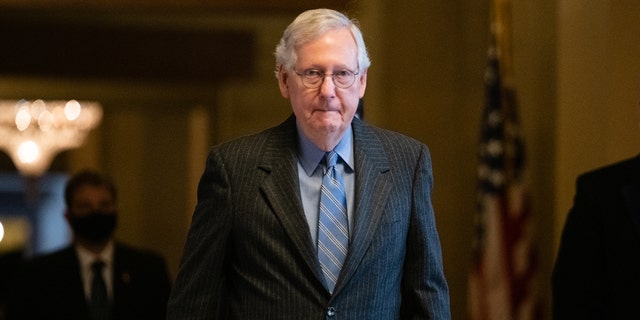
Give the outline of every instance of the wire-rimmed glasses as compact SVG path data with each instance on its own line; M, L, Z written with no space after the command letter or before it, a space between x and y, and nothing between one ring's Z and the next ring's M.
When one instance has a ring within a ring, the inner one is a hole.
M326 77L330 75L335 86L342 89L346 89L352 86L355 82L356 77L359 73L348 70L340 70L330 74L329 73L325 73L317 69L307 69L301 72L299 72L294 69L294 71L297 75L301 77L302 82L305 87L311 89L316 89L322 86Z

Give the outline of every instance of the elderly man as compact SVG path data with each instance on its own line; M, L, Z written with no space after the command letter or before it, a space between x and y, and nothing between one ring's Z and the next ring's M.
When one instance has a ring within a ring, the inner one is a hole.
M430 197L433 186L430 155L425 145L403 135L367 125L354 116L360 99L364 96L370 62L359 26L342 14L333 10L320 9L303 12L286 29L276 50L276 73L281 94L290 102L294 114L281 124L268 130L214 147L210 152L198 189L198 200L168 310L168 319L326 319L450 319L448 288L443 272L440 244Z

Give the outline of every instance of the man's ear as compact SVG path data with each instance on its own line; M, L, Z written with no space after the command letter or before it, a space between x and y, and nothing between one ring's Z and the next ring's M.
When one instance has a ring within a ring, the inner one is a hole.
M365 93L367 82L367 73L368 69L365 69L360 76L360 93L359 91L360 98L363 98Z
M278 73L278 82L281 94L284 98L289 98L289 88L288 83L289 79L289 75L285 70L282 64L279 68Z

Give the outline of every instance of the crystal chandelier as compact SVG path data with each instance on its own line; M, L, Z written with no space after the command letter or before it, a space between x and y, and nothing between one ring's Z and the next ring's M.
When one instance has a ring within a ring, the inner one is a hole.
M46 102L42 100L29 101L23 100L0 100L0 149L4 150L11 158L17 169L25 176L39 176L47 170L52 160L59 152L81 146L89 132L99 124L102 118L102 107L97 103L72 100L66 101L50 101Z

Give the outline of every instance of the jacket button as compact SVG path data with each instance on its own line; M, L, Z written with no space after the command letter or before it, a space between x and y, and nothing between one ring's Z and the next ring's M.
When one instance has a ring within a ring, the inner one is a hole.
M330 317L334 317L335 315L335 311L336 311L334 307L329 307L327 311L327 316Z

